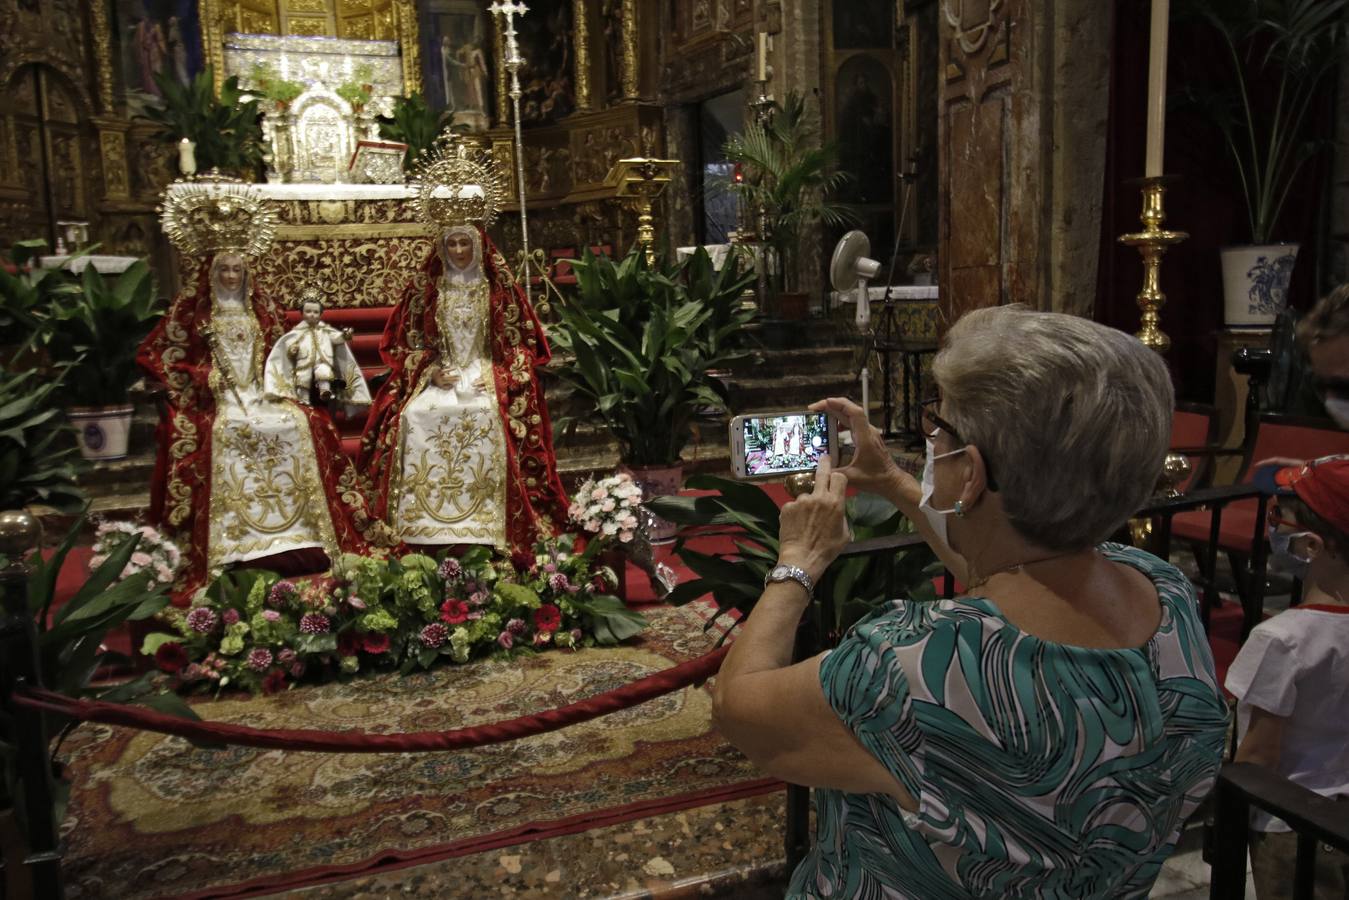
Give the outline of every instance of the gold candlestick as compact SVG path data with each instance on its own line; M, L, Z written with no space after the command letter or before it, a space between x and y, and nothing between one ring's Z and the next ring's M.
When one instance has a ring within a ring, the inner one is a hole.
M1169 247L1188 238L1188 233L1162 229L1165 218L1163 201L1166 188L1164 177L1144 178L1142 184L1143 205L1140 217L1143 227L1141 232L1121 235L1118 242L1137 248L1143 260L1144 274L1142 290L1137 296L1137 303L1142 311L1141 329L1135 334L1143 343L1158 353L1165 353L1171 346L1170 338L1159 329L1159 311L1167 299L1160 289L1160 268L1162 259Z
M647 158L629 158L619 160L608 174L606 182L617 187L616 197L633 199L638 212L637 243L643 248L648 265L654 265L655 259L654 245L655 237L653 206L654 201L670 182L679 161Z

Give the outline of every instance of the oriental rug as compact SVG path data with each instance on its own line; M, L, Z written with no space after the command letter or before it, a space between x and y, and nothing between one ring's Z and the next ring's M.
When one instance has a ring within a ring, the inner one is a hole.
M65 825L67 896L121 898L246 896L499 847L777 789L710 728L711 700L706 688L690 687L599 719L514 742L459 752L379 755L291 753L236 747L200 750L179 738L87 723L72 733L63 750L74 782ZM268 697L211 699L196 706L202 717L269 728L355 729L385 733L482 725L548 709L610 689L712 650L698 607L648 609L651 628L628 646L445 667L405 678L383 673Z

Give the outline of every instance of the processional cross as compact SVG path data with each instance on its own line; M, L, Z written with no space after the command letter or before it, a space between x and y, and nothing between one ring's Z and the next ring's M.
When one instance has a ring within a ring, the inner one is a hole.
M520 53L514 21L515 17L525 15L528 11L527 4L514 0L493 0L489 7L489 14L502 17L504 23L505 51L505 65L511 75L510 92L514 115L516 174L521 221L522 239L522 258L523 288L527 301L531 301L530 253L525 192L525 168L520 103L522 93L519 76L519 71L524 61Z

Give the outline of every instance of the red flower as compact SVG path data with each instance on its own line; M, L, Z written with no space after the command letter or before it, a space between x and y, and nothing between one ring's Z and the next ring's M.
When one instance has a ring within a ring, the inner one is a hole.
M287 682L285 670L278 668L273 668L262 681L262 691L266 694L274 694L283 691L286 687Z
M555 632L561 625L561 612L557 606L550 604L544 604L534 612L533 617L535 628L541 632Z
M340 657L356 656L361 650L363 646L363 636L353 628L338 634L337 651Z
M389 636L385 634L370 633L363 636L363 648L365 652L375 655L381 654L386 652L390 649L391 643Z
M188 665L189 658L182 645L176 642L168 642L160 646L155 653L155 662L159 669L167 673L175 674Z
M441 613L440 620L448 624L459 624L468 621L470 609L468 602L452 598L445 601L440 608Z

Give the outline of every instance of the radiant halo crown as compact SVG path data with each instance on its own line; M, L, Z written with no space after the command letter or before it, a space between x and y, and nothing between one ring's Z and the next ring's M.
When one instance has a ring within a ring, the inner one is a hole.
M274 239L277 225L277 212L262 196L255 186L213 170L205 175L183 177L169 185L162 196L159 212L163 229L172 244L185 255L196 256L214 253L233 252L256 258L266 251Z
M502 175L492 154L459 135L447 131L438 137L434 145L418 161L412 183L415 194L413 205L419 220L437 231L459 225L479 225L485 229L494 222L505 200L506 191Z

